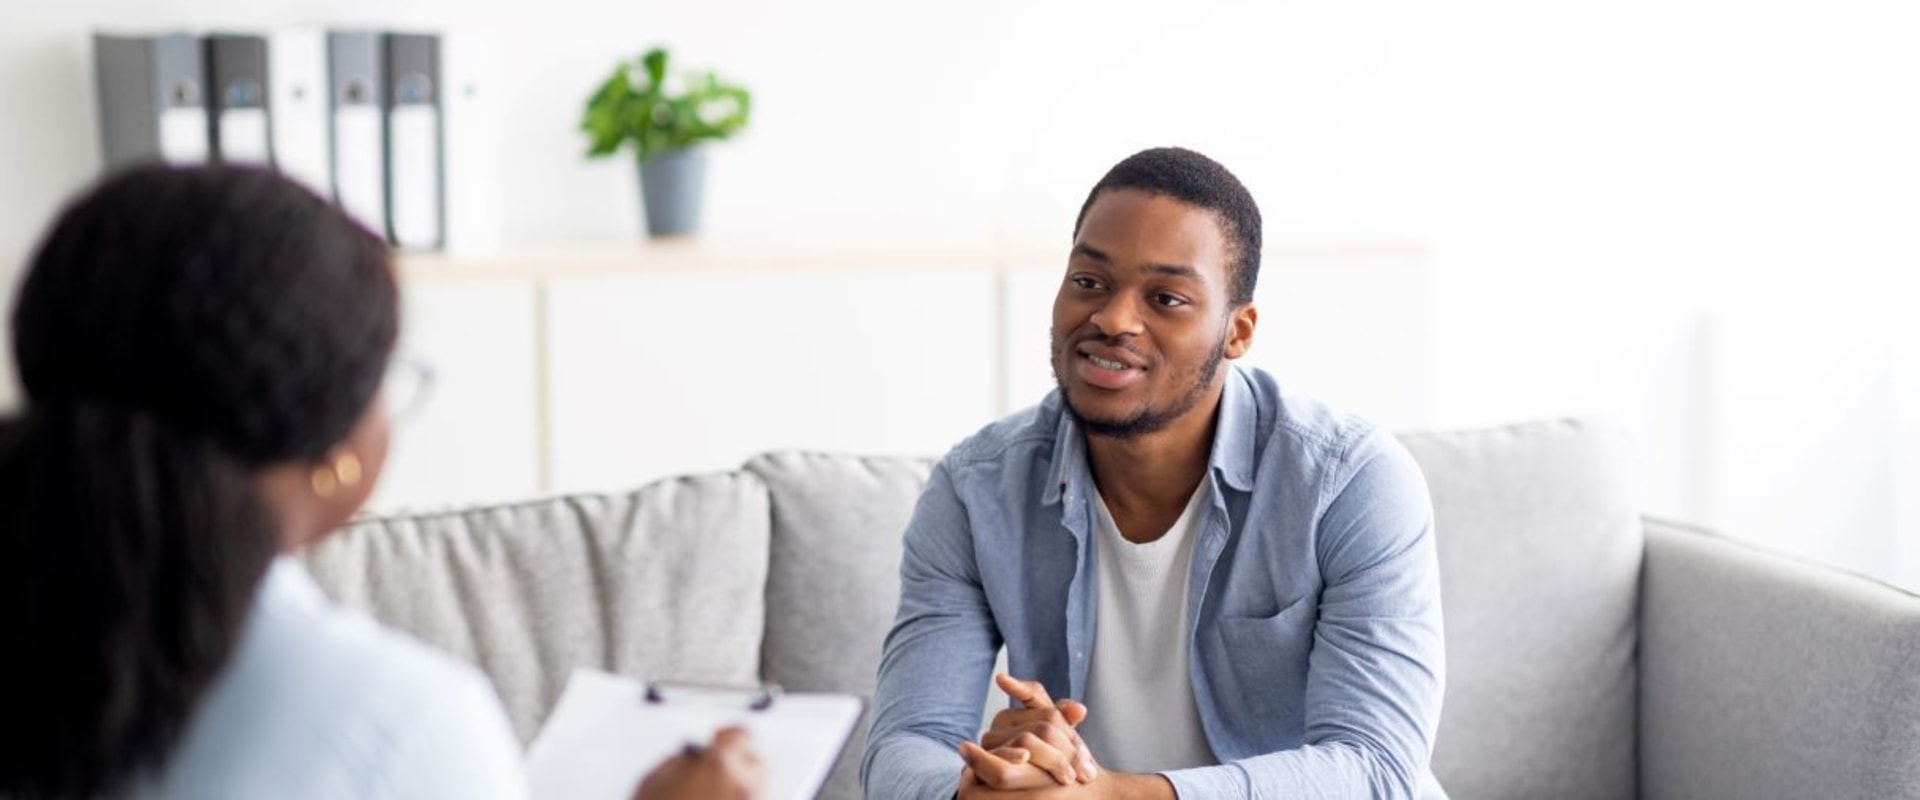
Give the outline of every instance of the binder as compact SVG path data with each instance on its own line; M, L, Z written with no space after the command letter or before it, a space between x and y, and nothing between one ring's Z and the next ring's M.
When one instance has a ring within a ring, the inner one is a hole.
M318 29L288 29L273 32L268 38L267 51L268 107L270 111L271 150L276 168L283 174L323 196L333 197L328 104L328 65L325 34Z
M93 37L103 159L109 168L140 162L158 160L175 164L206 163L210 153L209 122L205 94L205 62L201 40L194 35L126 36L96 33Z
M717 728L738 725L749 730L752 749L765 767L769 800L810 800L819 793L864 711L864 700L853 696L825 694L781 694L775 687L741 690L638 682L595 670L577 669L529 751L529 775L535 800L628 800L644 775L691 744L707 744Z
M213 35L206 38L206 57L209 77L213 151L220 162L237 165L270 166L273 162L270 135L267 40L261 36Z
M407 249L437 249L442 243L440 81L439 38L432 34L392 34L384 37L386 132L387 193L391 242Z
M502 240L502 186L498 139L499 123L494 84L495 64L492 41L482 33L455 30L442 32L440 43L440 88L442 160L443 241L445 250L456 255L484 255L499 252Z
M327 34L328 81L328 110L330 118L333 196L344 210L368 229L383 236L387 234L385 138L383 104L382 41L379 33L334 31Z

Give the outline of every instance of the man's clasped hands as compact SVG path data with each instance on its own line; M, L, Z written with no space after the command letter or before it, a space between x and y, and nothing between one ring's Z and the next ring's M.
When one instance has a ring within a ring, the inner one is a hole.
M1090 713L1086 705L1071 699L1055 702L1039 682L1019 680L1005 674L995 675L996 684L1021 706L998 712L979 742L963 742L958 749L965 764L959 783L958 800L1076 800L1153 798L1163 800L1176 798L1170 782L1156 774L1129 774L1102 770L1077 729Z

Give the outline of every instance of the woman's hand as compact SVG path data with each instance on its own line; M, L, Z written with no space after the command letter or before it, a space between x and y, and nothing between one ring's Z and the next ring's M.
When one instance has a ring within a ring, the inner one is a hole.
M666 761L643 779L634 796L634 800L762 800L766 795L764 767L749 748L749 737L744 729L735 727L718 730L712 743L701 751L682 754Z

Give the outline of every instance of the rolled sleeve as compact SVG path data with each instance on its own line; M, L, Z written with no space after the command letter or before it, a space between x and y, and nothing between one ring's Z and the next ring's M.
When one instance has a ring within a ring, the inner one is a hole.
M981 582L966 512L956 492L951 472L945 464L936 467L908 525L903 548L901 602L896 620L884 644L874 701L875 716L860 774L867 797L915 800L945 800L954 796L963 764L956 751L960 743L976 737L995 655L1001 643Z

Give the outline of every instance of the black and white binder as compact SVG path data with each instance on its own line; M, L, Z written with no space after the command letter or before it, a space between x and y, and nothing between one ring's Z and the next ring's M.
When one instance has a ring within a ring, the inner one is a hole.
M155 160L176 164L206 163L210 153L205 64L202 40L195 35L129 36L95 34L93 39L103 156L108 168Z
M444 250L457 255L492 254L500 249L502 240L501 189L502 183L498 141L499 120L493 80L496 65L491 39L479 32L454 30L441 32L439 91L442 156L441 173Z
M213 151L222 164L270 166L273 162L268 84L268 43L265 37L221 34L206 37L206 54L210 85L211 126Z
M390 239L398 246L410 249L438 249L443 243L441 81L438 35L393 33L385 36L386 165Z
M382 56L384 52L381 35L374 32L335 32L327 34L329 74L328 109L330 117L333 196L345 211L370 230L385 236L388 231L386 204L386 174Z
M334 197L330 135L328 61L325 33L317 29L282 29L269 34L267 52L268 105L271 117L270 131L274 163L281 173L324 196Z

